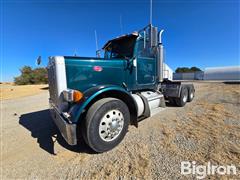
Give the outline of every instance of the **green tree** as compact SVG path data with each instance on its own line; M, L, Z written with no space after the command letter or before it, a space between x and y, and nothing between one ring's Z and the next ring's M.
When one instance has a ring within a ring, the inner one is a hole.
M47 73L47 69L45 68L39 68L33 69L29 66L25 66L20 69L21 75L17 77L14 78L14 80L15 84L19 85L34 84L41 84L46 83L48 82Z
M185 67L179 67L174 71L177 73L182 73L189 72L189 68Z
M201 71L201 69L197 67L190 67L192 68L184 67L179 67L174 71L177 73L187 73Z
M200 68L193 66L195 67L191 67L190 70L193 72L202 71Z
M35 70L34 68L33 75L33 80L34 84L48 83L47 70L46 68L36 68Z

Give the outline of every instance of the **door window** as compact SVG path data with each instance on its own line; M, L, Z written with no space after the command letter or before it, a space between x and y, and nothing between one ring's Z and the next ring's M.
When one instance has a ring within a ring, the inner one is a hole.
M156 64L156 60L152 51L152 48L150 48L150 44L149 41L146 40L145 49L144 46L144 40L142 39L138 41L137 62L137 80L138 84L152 84L155 82Z

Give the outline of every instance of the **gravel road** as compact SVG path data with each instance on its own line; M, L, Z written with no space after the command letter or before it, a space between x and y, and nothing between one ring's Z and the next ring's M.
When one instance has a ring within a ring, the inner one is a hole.
M183 108L169 106L163 111L158 114L139 123L139 128L131 127L122 143L114 149L106 153L96 154L89 149L81 140L78 146L70 146L65 143L55 126L50 117L48 109L48 90L36 95L10 100L3 101L1 130L2 136L3 151L1 153L1 160L3 168L2 179L68 179L84 178L113 179L180 179L193 178L194 176L184 176L180 174L180 165L181 161L195 161L199 164L205 164L209 161L214 164L233 164L237 166L239 172L240 152L240 85L236 84L212 83L195 83L196 93L196 97L193 102L189 103ZM224 178L240 178L240 174L236 176L228 176ZM214 179L218 176L209 176Z

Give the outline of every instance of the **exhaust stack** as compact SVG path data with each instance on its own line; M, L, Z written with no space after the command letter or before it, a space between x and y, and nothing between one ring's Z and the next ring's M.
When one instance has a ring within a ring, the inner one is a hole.
M164 72L163 67L163 63L164 59L162 58L164 58L163 51L162 36L163 31L164 32L163 28L159 33L158 36L158 68L159 66L158 71L159 82L162 82L163 80L163 70Z

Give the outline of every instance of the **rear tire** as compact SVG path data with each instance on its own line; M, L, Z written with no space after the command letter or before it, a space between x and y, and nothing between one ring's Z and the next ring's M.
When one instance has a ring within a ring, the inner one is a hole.
M182 86L180 94L180 97L175 99L176 105L180 107L186 106L184 105L187 103L188 95L188 89L184 86Z
M130 119L130 114L127 105L122 101L118 99L114 98L104 98L94 103L89 109L86 115L86 119L85 124L83 127L83 136L86 143L96 152L102 152L109 151L120 143L124 137L127 132Z
M188 90L188 100L186 101L190 102L194 99L195 93L194 89L191 87L189 87Z
M176 106L176 102L174 97L169 97L168 100L169 100L169 104L173 106Z

